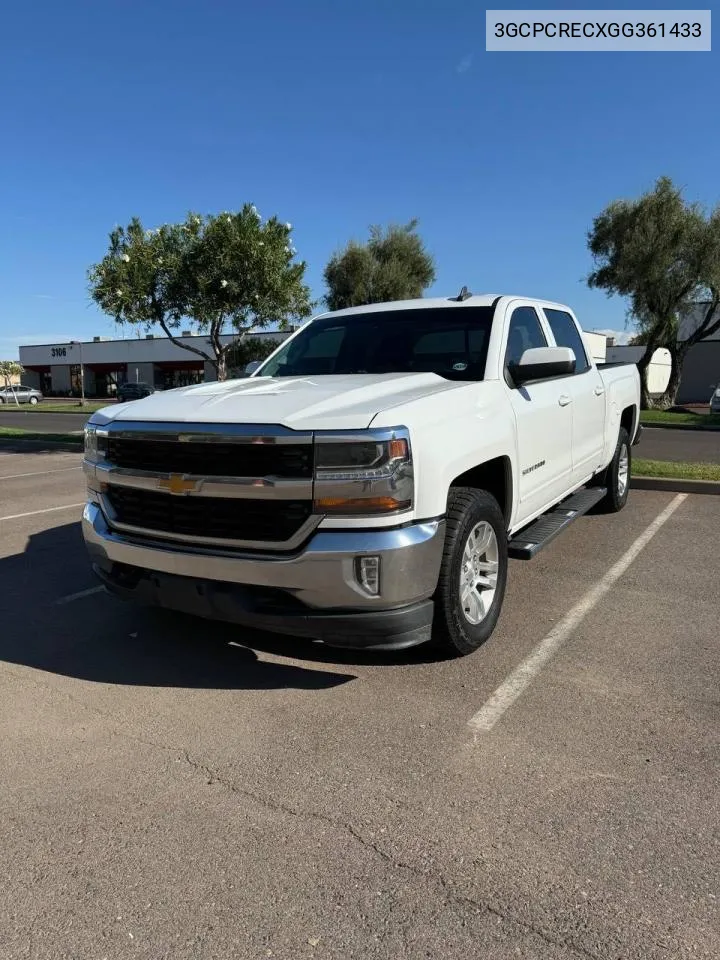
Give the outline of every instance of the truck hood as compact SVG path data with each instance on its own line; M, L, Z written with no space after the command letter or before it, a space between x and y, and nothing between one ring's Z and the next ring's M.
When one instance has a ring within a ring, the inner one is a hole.
M419 398L467 386L466 382L451 382L432 373L409 374L345 375L270 378L262 377L207 383L157 393L145 398L104 408L100 412L101 418L111 420L159 422L279 424L296 430L329 429L362 429L367 427L378 413Z

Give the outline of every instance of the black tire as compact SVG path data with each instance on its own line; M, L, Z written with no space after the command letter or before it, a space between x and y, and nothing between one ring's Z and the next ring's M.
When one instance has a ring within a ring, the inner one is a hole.
M613 458L608 466L597 479L596 484L607 487L607 494L598 505L598 509L603 512L610 513L618 512L624 508L629 496L632 456L630 439L626 429L621 426L619 433L615 451ZM625 483L621 484L621 464L624 456L626 460Z
M434 596L435 610L433 629L433 641L447 656L463 656L475 651L491 636L498 620L506 587L508 563L507 533L504 518L497 502L489 493L471 488L452 488L448 498L445 543L437 589ZM480 522L488 523L494 533L497 546L497 576L494 596L487 612L478 623L471 622L463 608L460 591L464 549L471 533Z

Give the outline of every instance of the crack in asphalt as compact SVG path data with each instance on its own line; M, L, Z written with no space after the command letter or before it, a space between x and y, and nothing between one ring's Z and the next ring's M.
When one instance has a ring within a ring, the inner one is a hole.
M268 809L308 822L321 822L343 831L363 847L368 849L393 868L406 871L428 883L435 882L441 889L446 902L488 913L502 921L514 925L525 932L531 933L549 945L566 949L588 960L602 960L600 955L572 942L555 938L542 929L530 923L523 921L488 902L461 895L451 889L452 885L441 873L424 871L413 864L394 857L372 840L362 835L352 824L316 811L299 809L239 785L218 774L207 765L193 759L186 750L181 759L197 773L201 774L209 785L217 783L232 793L252 801Z
M394 869L403 870L428 883L434 883L440 887L446 902L492 915L501 921L513 925L524 932L533 934L550 946L563 948L587 960L604 960L601 956L569 941L555 938L537 926L522 920L488 902L461 895L452 890L452 883L441 874L422 870L413 864L395 858L374 841L364 836L351 824L316 811L299 809L265 796L258 792L242 787L218 774L207 765L193 759L187 750L183 750L180 759L197 773L201 774L209 785L217 783L232 793L254 802L270 810L309 822L320 822L344 832L364 848L370 851ZM25 675L23 679L36 686L49 690L73 704L102 719L111 722L116 719L113 715L89 705L68 692L38 678ZM177 754L177 748L149 740L129 731L110 726L108 733L112 736L131 741L160 751L166 754Z

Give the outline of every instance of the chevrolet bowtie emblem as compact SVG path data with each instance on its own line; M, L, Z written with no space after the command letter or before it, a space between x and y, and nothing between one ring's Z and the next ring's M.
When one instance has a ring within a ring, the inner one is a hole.
M197 490L199 486L199 482L188 478L181 474L172 474L167 478L163 478L158 481L158 488L165 490L174 495L188 495Z

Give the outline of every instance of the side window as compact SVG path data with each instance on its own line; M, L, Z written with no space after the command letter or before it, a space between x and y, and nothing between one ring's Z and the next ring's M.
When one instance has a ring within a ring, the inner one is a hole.
M518 363L524 351L528 349L547 346L547 341L543 331L537 313L533 307L523 306L515 309L512 314L509 327L507 347L505 357L505 366L514 363Z
M544 311L556 342L557 346L568 347L573 350L576 360L575 374L587 372L590 366L582 337L571 315L564 311L553 309L545 308Z

